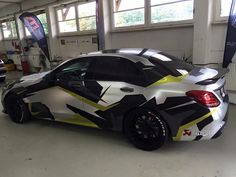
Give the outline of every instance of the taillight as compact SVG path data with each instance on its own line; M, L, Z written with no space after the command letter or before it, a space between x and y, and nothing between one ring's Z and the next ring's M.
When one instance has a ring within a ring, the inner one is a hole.
M205 106L210 107L217 107L220 103L220 102L217 98L213 93L207 91L197 90L192 90L194 91L190 91L186 93L187 96L192 97L195 101L200 103Z

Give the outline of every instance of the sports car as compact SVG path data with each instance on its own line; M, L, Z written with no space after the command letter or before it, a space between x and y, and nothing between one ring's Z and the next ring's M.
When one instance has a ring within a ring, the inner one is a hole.
M45 119L97 128L123 132L131 142L138 148L145 150L154 150L160 148L167 140L171 139L175 141L195 141L211 139L220 136L227 121L228 103L228 96L224 88L226 69L213 69L202 67L195 67L183 61L161 51L150 49L127 49L122 49L106 50L88 54L66 61L51 71L25 76L20 79L5 86L2 93L2 102L4 110L14 122L21 123L28 121L33 118Z

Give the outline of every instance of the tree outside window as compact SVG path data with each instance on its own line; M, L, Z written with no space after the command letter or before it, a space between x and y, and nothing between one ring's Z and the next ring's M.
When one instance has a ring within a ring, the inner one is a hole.
M134 0L113 0L113 6L114 22L114 26L117 27L133 26L138 25L144 25L145 23L145 15L144 0L135 0L135 2L134 4Z
M77 31L76 18L75 7L73 6L69 7L68 7L61 9L57 10L57 14L59 26L59 31L60 33L75 32Z
M87 3L79 5L78 4L78 9L79 25L79 30L82 31L88 31L95 30L96 28L96 2L89 2L91 3Z
M171 22L176 21L190 20L193 19L193 0L186 0L182 1L176 0L151 0L151 23Z

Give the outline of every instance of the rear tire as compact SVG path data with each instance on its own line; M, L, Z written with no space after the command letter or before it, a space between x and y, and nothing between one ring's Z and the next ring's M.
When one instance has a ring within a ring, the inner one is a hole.
M125 134L132 144L138 148L146 151L150 151L158 149L168 140L168 129L165 122L155 113L151 111L144 109L138 109L131 111L126 117L124 123L124 130Z
M26 105L22 99L16 95L9 95L8 97L7 95L6 102L5 100L7 112L9 115L12 121L18 123L23 123L29 121L31 117L28 109Z

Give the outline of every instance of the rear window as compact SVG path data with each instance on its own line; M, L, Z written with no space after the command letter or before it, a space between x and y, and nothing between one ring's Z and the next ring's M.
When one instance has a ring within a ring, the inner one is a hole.
M162 52L152 55L149 59L149 61L157 67L155 67L158 71L159 69L157 68L162 68L163 71L160 72L165 72L165 76L167 73L168 75L179 76L187 74L193 70L194 66L193 66L190 64L186 63L186 62L168 54Z

